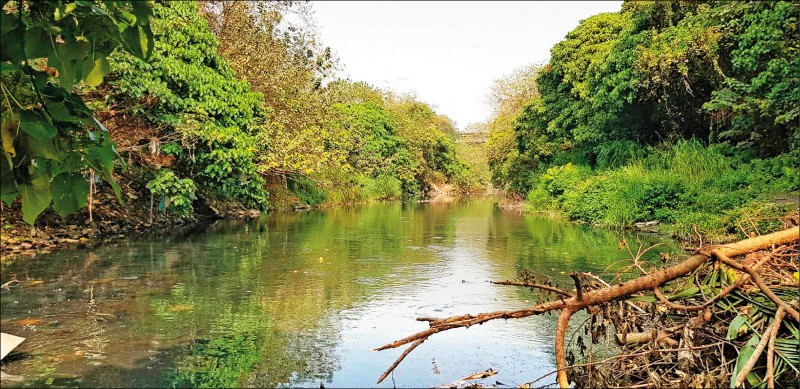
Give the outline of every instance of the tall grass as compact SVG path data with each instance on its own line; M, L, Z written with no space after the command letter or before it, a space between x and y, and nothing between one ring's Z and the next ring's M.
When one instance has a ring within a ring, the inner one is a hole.
M644 156L644 150L641 145L629 140L620 140L605 143L599 146L599 150L597 158L597 169L611 169L620 167L632 161L640 159Z
M645 162L655 170L667 170L682 177L684 181L696 184L702 183L731 170L731 163L720 151L716 146L706 147L694 138L687 140L680 140L669 146L663 146L657 149Z

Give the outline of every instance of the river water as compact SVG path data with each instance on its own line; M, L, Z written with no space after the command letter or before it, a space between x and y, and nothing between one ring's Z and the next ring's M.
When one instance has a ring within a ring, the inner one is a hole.
M517 287L492 285L487 281L514 279L523 268L563 280L571 270L601 272L614 262L631 256L619 247L621 233L502 211L489 199L432 204L379 204L265 216L247 221L226 221L165 237L132 239L89 249L65 250L2 266L3 284L14 275L22 282L0 291L2 331L28 339L3 362L3 373L20 376L23 381L3 381L3 387L45 386L90 387L273 387L278 386L325 387L428 387L452 383L467 375L490 368L499 373L477 383L519 385L554 370L553 341L555 314L498 322L436 334L410 354L388 379L376 386L377 377L399 356L403 348L378 352L369 350L428 327L415 319L422 316L440 317L530 306L543 297L540 293ZM648 257L658 256L658 251L675 251L678 247L668 242ZM638 237L646 247L656 241L653 236ZM537 386L554 383L554 375L537 382Z

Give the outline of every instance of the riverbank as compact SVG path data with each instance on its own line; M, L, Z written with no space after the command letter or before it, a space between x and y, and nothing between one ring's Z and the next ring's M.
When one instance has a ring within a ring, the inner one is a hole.
M555 216L596 226L660 233L680 240L695 243L717 243L746 238L755 233L782 228L782 219L789 215L797 219L799 178L795 160L788 154L768 159L748 159L740 155L730 155L720 145L704 146L693 140L653 148L647 156L632 159L615 167L601 168L578 162L552 166L535 174L530 175L523 207L529 213L551 217Z
M3 261L11 261L21 257L31 257L61 248L73 247L82 248L95 246L109 240L120 239L134 234L149 233L169 233L173 228L208 222L218 217L212 213L202 212L186 215L174 215L156 211L151 214L149 210L149 200L127 196L125 203L120 204L112 193L97 193L92 202L91 217L88 207L65 218L60 217L51 209L41 215L33 227L23 221L21 207L18 201L10 207L4 205L0 213L0 251Z
M4 206L0 210L0 251L3 261L13 260L19 257L32 257L61 248L83 248L96 246L105 242L141 234L170 234L175 228L206 224L222 218L248 218L261 216L261 211L246 208L235 202L215 201L211 198L204 196L195 201L193 213L182 215L151 209L152 205L145 189L137 190L128 186L122 190L124 202L120 203L110 191L99 191L92 200L91 215L88 207L63 219L50 209L39 217L35 226L29 225L22 220L22 212L19 200L10 207ZM271 212L291 212L301 210L329 208L380 202L400 201L402 199L391 199L334 203L308 204L285 187L271 187ZM492 192L463 193L451 184L431 184L431 188L423 197L412 200L422 202L451 202L460 197L490 195Z

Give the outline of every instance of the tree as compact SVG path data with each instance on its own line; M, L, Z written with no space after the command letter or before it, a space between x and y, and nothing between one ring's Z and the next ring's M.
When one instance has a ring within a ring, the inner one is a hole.
M533 64L516 70L508 75L496 80L491 88L489 99L494 108L492 116L488 123L489 137L486 145L488 156L488 160L493 182L497 185L509 184L512 190L524 190L525 185L524 172L536 169L532 166L521 163L516 130L517 121L527 105L540 96L536 80L542 68L542 64Z
M219 42L199 13L194 2L171 2L156 5L152 26L158 37L151 61L145 64L128 55L114 56L109 81L110 86L103 98L111 105L125 106L133 116L144 120L144 125L155 129L163 136L170 136L178 140L160 145L161 151L176 157L176 171L197 181L199 187L221 198L236 200L251 208L267 209L267 192L255 161L265 148L259 138L265 131L266 123L261 94L253 91L248 83L239 79L223 57L218 54ZM119 127L126 123L114 123Z
M329 48L322 47L318 42L309 4L298 2L207 2L203 3L203 13L220 40L220 52L228 61L237 74L247 80L255 90L263 94L265 106L269 109L270 125L264 135L269 141L269 147L259 155L259 170L269 174L310 174L337 162L336 156L329 155L323 146L332 137L325 124L330 113L330 105L321 89L323 82L330 78L335 67L335 61Z

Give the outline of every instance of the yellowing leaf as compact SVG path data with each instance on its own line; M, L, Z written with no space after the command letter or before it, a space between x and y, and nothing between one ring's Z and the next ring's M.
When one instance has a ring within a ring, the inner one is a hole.
M16 156L16 151L14 147L14 141L18 127L18 122L12 119L5 119L0 124L0 135L2 140L3 150L7 153L14 157Z
M105 56L100 56L94 61L94 65L92 69L88 74L85 79L85 80L88 85L93 87L98 85L103 82L103 77L110 72L110 66Z

